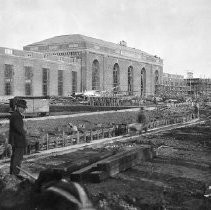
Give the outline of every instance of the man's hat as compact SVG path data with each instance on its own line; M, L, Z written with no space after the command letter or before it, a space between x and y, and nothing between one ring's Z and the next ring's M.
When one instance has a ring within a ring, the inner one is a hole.
M18 107L21 107L26 109L27 107L27 102L25 100L21 99L17 101L16 104Z

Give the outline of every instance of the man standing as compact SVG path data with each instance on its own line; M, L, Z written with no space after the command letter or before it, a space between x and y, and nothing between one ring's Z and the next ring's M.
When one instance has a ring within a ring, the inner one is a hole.
M143 126L143 130L145 130L145 133L148 129L148 117L143 106L139 108L141 109L140 110L137 117L137 122L142 124Z
M199 118L199 105L196 101L193 107L194 111L194 116L195 118Z
M147 132L148 128L148 116L147 116L145 111L144 108L145 107L141 107L137 117L137 123L133 123L128 125L128 133L131 134L131 132L138 132L140 135L144 129L145 132Z
M26 130L24 129L23 114L26 108L27 108L26 101L21 99L16 102L16 109L12 114L10 119L9 132L9 144L13 145L12 146L12 153L10 165L10 174L13 174L17 176L17 177L21 177L19 176L20 170L16 166L21 167L21 165L23 158L24 152L27 145L26 136Z

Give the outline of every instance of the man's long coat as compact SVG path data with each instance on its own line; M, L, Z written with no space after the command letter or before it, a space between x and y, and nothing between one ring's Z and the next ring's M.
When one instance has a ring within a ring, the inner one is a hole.
M24 126L23 117L20 112L16 111L14 111L11 116L10 118L9 135L9 144L10 144L14 147L18 148L22 148L27 146L26 137L26 133L24 129Z

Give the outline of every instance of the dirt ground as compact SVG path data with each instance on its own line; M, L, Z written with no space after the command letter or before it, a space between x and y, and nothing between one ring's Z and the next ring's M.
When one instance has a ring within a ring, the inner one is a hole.
M149 144L154 146L157 156L150 162L140 162L134 167L100 183L83 183L87 189L96 208L100 210L109 210L111 209L118 210L155 209L170 209L205 210L211 209L211 201L204 197L204 193L207 186L211 185L211 124L208 119L205 123L188 127L180 128L151 135L138 137L126 143L109 144L103 148L87 148L66 154L57 155L32 159L23 162L23 168L29 172L37 175L42 169L57 167L64 167L88 164L87 160L93 160L100 154L111 152L115 153L124 150L128 147L132 147L141 144ZM8 175L9 165L6 164L0 168L0 209L18 209L25 210L40 209L29 183L18 181L15 177Z

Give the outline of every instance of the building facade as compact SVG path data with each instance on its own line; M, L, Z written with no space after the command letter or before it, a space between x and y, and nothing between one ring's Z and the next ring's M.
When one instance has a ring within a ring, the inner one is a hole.
M81 86L80 81L80 65L77 65L77 63L73 63L71 59L67 58L61 58L57 56L47 56L44 54L36 52L24 51L12 49L4 48L0 48L0 96L41 96L52 95L67 96L71 94L74 89L77 89ZM79 75L78 81L75 80L74 75Z
M187 96L188 92L188 88L186 82L184 78L184 76L175 74L163 73L162 84L160 85L159 94L160 95L167 96L165 97L171 98L182 97Z
M211 79L201 78L192 78L194 77L185 79L185 81L188 87L188 95L193 98L196 99L205 99L210 100L211 98Z
M44 53L47 56L51 56L55 55L59 56L72 58L74 62L80 64L80 73L75 76L77 81L80 80L80 88L72 92L82 92L86 90L97 90L118 93L123 93L127 95L138 95L144 97L155 94L159 86L162 82L163 66L163 60L156 56L151 55L138 49L127 47L126 42L122 41L118 44L116 44L98 39L93 38L77 34L67 35L59 36L28 45L24 47L24 50Z

